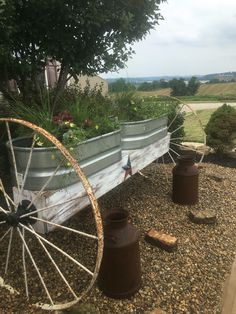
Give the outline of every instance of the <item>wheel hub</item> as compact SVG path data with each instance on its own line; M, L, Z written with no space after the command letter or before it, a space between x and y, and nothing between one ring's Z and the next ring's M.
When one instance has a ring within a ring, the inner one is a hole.
M23 215L28 214L37 210L35 206L32 204L30 205L31 202L28 200L22 200L20 204L18 206L16 212L14 212L0 213L0 221L6 221L6 222L9 226L16 227L17 227L19 223L26 225L29 224L33 225L36 221L31 217L37 217L37 213L32 213L34 214L24 217L22 217Z

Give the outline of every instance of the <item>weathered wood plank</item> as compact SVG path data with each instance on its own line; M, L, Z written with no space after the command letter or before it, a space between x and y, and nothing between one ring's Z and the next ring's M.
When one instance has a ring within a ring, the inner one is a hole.
M149 164L165 154L169 149L169 143L170 139L169 134L167 136L144 148L136 150L122 150L122 160L88 177L90 183L97 198L98 198L126 180L129 176L125 177L125 171L123 168L127 163L129 157L132 168L132 174L135 174L136 172L141 170ZM52 221L56 223L61 224L67 220L80 210L90 204L85 190L81 182L76 183L60 190L52 191L45 191L34 203L38 209L48 206L57 205L49 209L38 214L39 218L41 218ZM42 233L52 230L52 227L43 223L37 223L37 230ZM33 199L38 192L23 190L23 196L28 199ZM15 188L14 192L15 196L17 192ZM72 199L74 201L67 202Z

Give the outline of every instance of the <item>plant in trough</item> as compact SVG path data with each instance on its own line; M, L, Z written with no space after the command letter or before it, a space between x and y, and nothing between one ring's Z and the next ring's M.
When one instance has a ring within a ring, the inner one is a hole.
M111 102L108 98L102 95L99 90L83 91L72 88L67 88L60 98L60 110L53 109L50 102L51 100L49 91L45 91L45 100L42 104L42 110L40 110L37 104L33 103L30 107L19 101L10 109L10 116L11 116L31 122L43 128L48 131L58 139L66 146L73 146L84 140L117 130L119 126L115 119L111 118L112 107ZM50 145L45 138L38 136L36 138L36 145L39 147L46 147ZM14 133L17 136L30 136L30 134L25 133L26 129L22 126L19 126Z

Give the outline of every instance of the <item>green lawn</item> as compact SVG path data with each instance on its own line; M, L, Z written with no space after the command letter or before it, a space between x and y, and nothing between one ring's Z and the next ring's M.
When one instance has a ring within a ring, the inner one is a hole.
M192 114L187 114L185 120L184 124L185 136L185 141L196 142L203 142L203 132L199 122L195 115L191 113ZM211 114L217 109L206 109L204 110L197 110L196 112L203 126L204 127L205 127L210 118Z

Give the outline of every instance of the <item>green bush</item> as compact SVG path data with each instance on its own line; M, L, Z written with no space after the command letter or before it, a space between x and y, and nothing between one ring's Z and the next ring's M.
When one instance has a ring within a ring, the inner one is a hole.
M230 150L236 146L236 112L235 108L229 105L225 104L218 108L212 115L207 124L205 129L207 136L207 143L210 147L214 148L217 153L224 153Z

